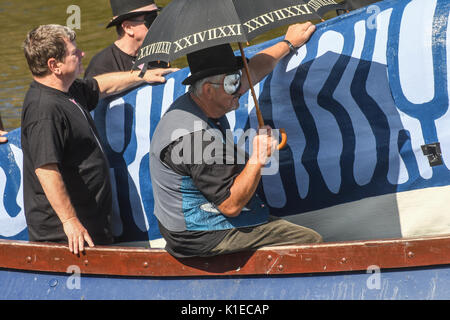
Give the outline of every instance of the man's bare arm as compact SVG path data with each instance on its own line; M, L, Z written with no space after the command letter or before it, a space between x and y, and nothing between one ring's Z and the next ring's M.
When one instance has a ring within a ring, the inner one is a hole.
M118 93L125 90L131 86L147 82L148 83L163 83L167 80L163 77L166 75L179 70L178 68L159 68L157 69L151 69L146 72L142 79L139 76L140 71L128 71L108 73L99 75L94 77L97 81L99 86L100 96L102 98L106 96L114 93Z
M272 46L255 54L249 62L249 66L252 83L255 84L262 80L266 75L273 71L278 62L290 52L288 44L284 42L279 42ZM307 22L302 24L294 24L289 27L285 35L284 39L289 41L296 49L306 43L314 32L316 28L312 23ZM241 94L245 92L249 89L249 84L247 80L247 76L244 72L241 90Z
M40 182L46 196L54 210L63 224L64 231L67 237L70 251L77 255L79 251L84 251L84 242L86 241L90 247L95 246L88 232L81 223L78 218L75 210L72 204L63 180L57 165L55 164L49 164L34 170Z
M258 186L261 176L261 170L272 155L278 143L271 134L271 128L268 126L264 126L253 140L253 149L252 154L249 160L246 164L243 170L235 179L230 189L230 196L217 207L221 212L223 214L230 217L235 217L239 215L244 207L250 200L253 196Z

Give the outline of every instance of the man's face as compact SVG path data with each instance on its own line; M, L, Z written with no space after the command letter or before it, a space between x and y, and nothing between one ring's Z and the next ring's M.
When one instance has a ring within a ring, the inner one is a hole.
M216 83L218 86L218 88L214 87L215 91L214 101L222 107L224 111L224 114L239 108L239 100L241 96L239 92L240 84L240 73L235 75L222 75L220 83ZM225 91L225 87L229 91L236 91L231 94ZM236 88L230 88L234 86Z
M149 14L141 15L126 21L130 24L129 25L133 32L134 38L138 45L141 46L151 24L153 15L151 13Z
M63 61L58 63L61 70L61 74L66 77L75 79L84 71L82 63L82 59L84 56L84 52L77 48L75 41L70 41L65 39L66 49L66 54Z

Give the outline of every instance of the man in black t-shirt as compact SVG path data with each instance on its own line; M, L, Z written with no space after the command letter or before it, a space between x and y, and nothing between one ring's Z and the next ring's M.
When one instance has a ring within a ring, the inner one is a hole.
M113 241L109 223L111 211L111 189L108 163L99 140L97 131L89 112L95 108L101 95L123 90L134 84L146 82L165 82L164 75L177 69L156 69L147 71L142 79L138 77L138 72L121 72L105 74L84 81L77 78L83 70L81 61L85 53L76 47L75 32L66 27L58 25L43 25L29 32L23 46L26 59L34 79L26 95L22 109L21 138L23 157L24 201L25 212L30 241L45 241L68 242L70 250L76 254L84 249L85 240L91 247L95 244L109 244Z
M85 72L85 78L91 78L100 74L119 71L127 71L131 70L136 58L138 50L140 48L150 26L156 17L159 10L153 0L110 0L112 11L114 16L106 28L115 26L118 37L115 42L95 55L91 60ZM163 62L153 62L148 66L153 67L167 67L167 63Z

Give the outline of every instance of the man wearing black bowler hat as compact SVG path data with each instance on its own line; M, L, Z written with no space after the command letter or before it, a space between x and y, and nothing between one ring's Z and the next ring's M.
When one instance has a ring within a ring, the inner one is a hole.
M166 242L166 250L175 257L209 256L259 248L263 246L322 242L321 236L315 231L269 215L268 208L255 192L261 179L262 170L279 142L272 136L270 127L264 126L253 139L251 156L244 157L227 133L229 126L225 114L239 107L239 98L250 88L246 73L242 72L243 62L241 57L235 57L230 44L224 44L198 51L187 55L191 75L182 82L189 87L189 91L175 101L161 119L152 138L150 152L150 169L155 202L154 213L158 220L160 231ZM248 63L253 84L257 83L270 73L283 56L304 44L315 30L315 26L309 23L290 25L284 40L256 54Z
M145 37L150 26L157 16L159 10L153 0L110 0L113 16L110 22L108 23L107 28L115 26L118 37L115 42L95 55L91 60L86 70L85 78L92 78L97 75L106 73L122 71L130 71L134 63L138 51ZM149 65L153 67L166 67L167 63L155 63Z

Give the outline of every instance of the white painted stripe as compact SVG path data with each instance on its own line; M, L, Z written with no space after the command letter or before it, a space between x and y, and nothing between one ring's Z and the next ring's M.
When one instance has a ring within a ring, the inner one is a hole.
M405 8L402 19L400 29L398 54L399 64L399 76L402 89L404 95L411 103L418 104L422 104L431 101L434 96L434 79L432 49L432 26L434 13L436 6L436 0L412 0Z
M129 175L129 184L134 184L136 188L136 195L134 192L130 192L130 200L133 204L132 209L134 221L141 231L146 231L149 229L149 225L147 215L141 213L145 212L142 200L140 185L139 171L142 158L150 151L150 141L149 137L150 133L150 119L152 99L152 86L147 86L142 88L137 92L136 101L136 131L135 131L137 143L135 159L128 167ZM133 191L134 188L129 187L129 191ZM140 204L140 208L133 207Z
M173 101L175 80L174 78L169 78L164 86L163 97L161 109L161 117L165 114L167 110L171 105Z
M327 31L321 37L319 41L318 55L322 57L316 59L312 64L308 72L307 78L304 84L304 96L306 104L315 121L319 138L319 151L317 157L317 161L324 180L329 190L334 193L338 193L341 185L341 177L340 158L343 148L343 141L341 132L334 116L328 111L323 108L317 103L318 95L329 75L328 71L332 69L342 51L344 44L344 40L342 34L332 31ZM327 52L337 53L332 55L322 56Z
M106 136L107 140L113 151L120 153L124 148L124 137L125 139L124 128L125 102L123 98L119 98L114 100L109 104L105 117L105 126Z
M0 200L0 236L11 237L16 235L23 231L27 227L26 223L24 211L23 200L23 175L21 170L20 179L20 186L16 198L16 204L20 207L20 211L15 217L11 217L7 212L4 206L4 201L3 196L1 202ZM20 167L22 163L23 157L22 150L14 145L10 143L10 146L13 159L9 160L13 163L16 162ZM5 189L7 180L6 175L3 169L4 168L0 168L0 191L2 195L6 194L5 193Z
M303 61L306 56L307 52L307 47L308 46L304 45L298 49L296 54L292 55L292 57L290 58L286 68L286 72L288 72L292 70L297 68Z
M364 46L365 37L366 31L365 26L365 22L366 21L363 20L356 22L354 26L354 34L355 36L354 47L351 55L353 58L360 59Z
M387 49L388 33L390 18L393 9L389 9L383 11L378 14L376 19L377 25L376 35L373 53L372 60L381 64L387 65L387 57L386 59Z

